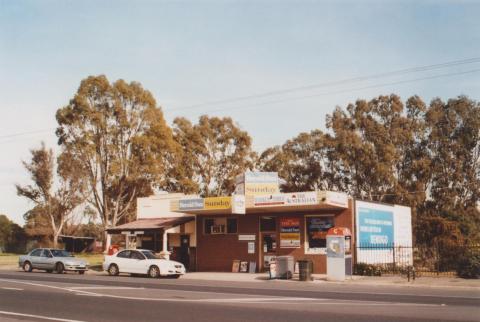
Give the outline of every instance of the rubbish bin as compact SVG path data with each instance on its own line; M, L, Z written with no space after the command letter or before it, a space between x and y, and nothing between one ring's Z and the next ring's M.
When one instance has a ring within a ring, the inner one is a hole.
M305 260L300 260L298 261L299 267L299 280L302 281L312 281L313 279L311 273L312 275L313 269L313 263L312 261L308 259L303 259Z
M116 253L117 251L118 253L119 247L118 245L111 245L108 250L108 255L110 256Z
M283 279L291 279L293 275L294 269L294 260L293 256L278 256L276 257L277 271L277 277Z

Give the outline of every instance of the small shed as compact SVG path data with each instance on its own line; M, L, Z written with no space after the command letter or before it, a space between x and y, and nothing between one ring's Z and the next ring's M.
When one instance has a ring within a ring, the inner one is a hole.
M65 250L75 253L88 252L93 252L95 248L95 238L93 237L88 237L68 236L62 235L60 236L60 240L65 246Z

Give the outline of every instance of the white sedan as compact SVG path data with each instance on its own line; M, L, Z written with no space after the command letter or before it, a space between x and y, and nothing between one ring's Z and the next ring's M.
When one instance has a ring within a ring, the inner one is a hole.
M186 272L185 268L183 264L175 261L158 258L151 250L137 249L135 250L122 250L110 256L105 256L103 264L103 269L108 272L109 275L114 276L118 275L119 273L142 274L148 275L149 277L156 278L160 276L169 276L178 278Z

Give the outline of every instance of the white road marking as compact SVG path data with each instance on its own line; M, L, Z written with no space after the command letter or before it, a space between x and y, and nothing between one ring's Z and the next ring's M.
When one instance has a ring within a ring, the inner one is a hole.
M399 295L425 297L457 298L480 299L480 296L447 295L429 294L401 293L377 292L373 294L382 295L390 295L397 296ZM407 288L413 289L418 287L414 285L382 284L372 285L370 286L392 287ZM323 293L331 293L336 294L340 293L357 294L372 294L364 291L353 291L349 290L344 292L340 291L328 291L322 290ZM170 283L166 281L162 281L162 285L168 285L197 286L211 286L206 284L202 285L184 283L180 284ZM424 287L433 288L447 288L451 286L441 286L427 285ZM251 287L247 286L236 285L235 288L244 289L256 289ZM276 288L263 286L262 289L275 290L279 290ZM301 292L319 292L316 290L308 290L302 289ZM458 286L458 288L466 289L471 290L475 288L469 287ZM270 282L285 282L282 280L273 280ZM338 284L345 285L339 282L329 282L327 283ZM355 284L350 285L357 286L367 286L369 285ZM298 291L298 289L294 289L291 291ZM225 286L215 286L220 288ZM419 288L424 285L418 285ZM319 283L314 283L315 284L322 285ZM222 282L220 279L218 282Z
M379 302L350 300L340 300L321 298L282 297L274 297L276 296L260 298L234 298L226 299L222 298L204 299L185 299L163 298L151 298L137 297L102 294L84 291L80 291L84 294L76 294L78 295L98 297L98 296L118 299L137 300L147 301L166 302L207 303L220 303L243 304L279 304L277 303L285 304L298 304L306 302L313 303L316 305L349 305L372 306L389 306L393 305L398 306L410 306L408 307L416 306L435 307L444 306L444 304L430 304L412 303L390 302Z
M3 281L8 282L21 284L35 286L50 288L54 289L65 290L63 291L67 290L67 289L60 287L48 285L35 283L22 281L17 280L5 279L0 279L0 281Z
M316 302L316 304L361 305L370 305L374 306L383 305L398 305L421 306L442 306L442 304L426 304L412 303L390 302L365 301L353 300L339 300L323 298L284 297L278 296L264 297L258 298L253 297L241 298L217 298L195 299L160 298L124 296L98 293L78 289L82 287L60 287L42 284L13 280L4 280L9 282L57 289L69 292L73 292L77 295L87 296L102 297L131 300L137 300L163 302L217 303L256 303L258 304L263 303L297 301L303 302L307 301L311 302ZM213 293L211 292L183 291L179 290L175 292L196 293ZM223 293L214 293L218 295ZM5 279L0 279L1 281Z
M146 288L140 287L126 287L106 286L87 286L85 287L69 287L65 289L76 291L77 290L122 290L141 290Z
M84 321L58 318L45 316L29 314L20 313L16 312L0 311L0 314L14 316L28 317L40 319L53 321L70 322L86 322Z
M480 299L480 296L458 295L449 295L429 294L401 293L375 292L376 295L397 296L401 295L402 296L430 297L447 298L459 298L476 299ZM370 285L374 287L385 287L389 286L393 287L415 289L417 285L380 284L376 285ZM323 293L328 293L337 294L341 293L356 294L367 294L369 295L373 294L363 291L355 291L349 290L342 293L342 290L336 291L328 291L322 290ZM201 286L211 286L206 284L202 285L185 283L177 284L173 282L163 281L161 285L173 285L192 286L196 287ZM450 286L441 286L429 285L425 286L433 289L447 288ZM251 287L247 286L236 285L235 288L244 289L256 289ZM270 287L263 285L261 288L271 290L278 290L278 289ZM311 292L309 293L319 292L316 290L310 290L302 289L301 292ZM470 287L458 286L454 287L471 290L475 288ZM327 283L338 284L344 285L340 282L329 282ZM369 285L355 284L350 285L357 286L367 286ZM283 280L273 280L270 282L283 282ZM325 281L321 281L321 283L314 283L315 284L321 285ZM0 279L0 280L11 281L7 279ZM60 277L59 279L59 283L62 283ZM221 288L225 286L223 286L216 286ZM418 285L419 288L423 285ZM293 289L294 292L298 290ZM189 281L189 279L185 279Z
M2 289L8 290L12 290L23 291L23 289L10 287L2 287Z

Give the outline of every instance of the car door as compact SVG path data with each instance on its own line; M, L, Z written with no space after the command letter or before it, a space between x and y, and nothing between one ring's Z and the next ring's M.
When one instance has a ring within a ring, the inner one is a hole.
M129 266L132 274L133 273L142 274L146 274L147 270L145 267L146 263L145 258L145 256L138 251L132 250L130 254Z
M42 256L43 268L47 270L53 270L55 267L56 260L54 257L52 253L49 249L44 249L43 255Z
M29 256L29 259L31 263L33 268L39 268L40 260L41 260L41 256L43 252L43 249L37 249L33 251L32 251Z
M123 250L118 253L112 261L112 263L115 263L118 267L120 272L130 273L129 265L130 255L130 250Z
M36 268L41 269L45 269L47 268L47 264L48 256L50 252L49 250L45 249L43 249L38 259L37 263Z

